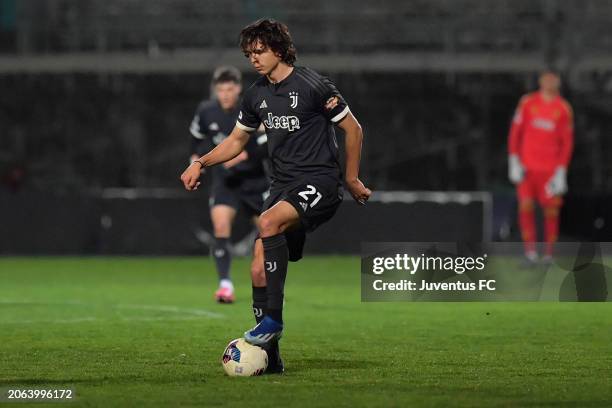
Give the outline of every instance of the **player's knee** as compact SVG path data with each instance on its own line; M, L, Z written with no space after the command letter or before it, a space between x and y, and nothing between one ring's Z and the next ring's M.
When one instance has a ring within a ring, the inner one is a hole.
M257 262L253 261L251 264L251 274L252 282L253 286L261 287L266 286L266 280L265 273L263 265L263 262Z
M231 224L230 222L225 220L221 221L217 221L213 224L215 238L216 237L228 237L231 233Z
M262 238L267 237L273 236L278 234L281 232L280 228L280 224L268 213L263 213L259 219L259 231Z

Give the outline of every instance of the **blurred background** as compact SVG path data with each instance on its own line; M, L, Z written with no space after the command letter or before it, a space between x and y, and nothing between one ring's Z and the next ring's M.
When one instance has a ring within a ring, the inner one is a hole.
M178 177L188 162L190 143L189 125L198 102L208 96L212 70L222 63L242 68L246 86L256 78L237 45L239 29L258 18L273 17L288 24L298 51L298 62L331 77L366 130L361 178L378 193L365 211L347 202L332 223L319 230L307 249L312 252L358 252L362 240L518 240L514 191L507 179L507 138L510 121L520 96L537 88L537 73L548 66L561 71L563 91L575 111L575 150L569 173L569 189L562 215L562 239L612 241L612 22L612 0L404 0L400 1L328 0L0 0L0 254L205 254L210 227L206 188L192 195L182 191ZM236 243L248 235L249 226L245 224L236 230Z

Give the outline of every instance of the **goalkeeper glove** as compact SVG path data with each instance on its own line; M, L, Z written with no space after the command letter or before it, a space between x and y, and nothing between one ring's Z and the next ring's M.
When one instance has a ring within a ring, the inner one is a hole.
M508 176L511 183L516 184L520 183L523 180L525 172L523 165L522 165L518 156L513 154L508 157Z
M562 166L558 166L555 171L553 175L549 180L546 185L546 192L548 196L559 196L565 194L567 191L566 169Z

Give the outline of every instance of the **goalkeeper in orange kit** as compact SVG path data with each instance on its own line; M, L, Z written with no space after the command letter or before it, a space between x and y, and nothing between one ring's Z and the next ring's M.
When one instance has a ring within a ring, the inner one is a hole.
M544 216L545 246L542 262L551 263L554 244L558 238L560 209L563 201L562 197L567 191L567 183L566 176L573 149L573 116L572 109L568 102L560 96L560 76L554 71L544 71L539 78L539 90L523 96L519 103L511 126L508 143L509 159L509 180L516 185L519 204L519 224L524 246L525 254L528 263L535 264L538 260L536 245L535 206L536 202L541 206Z

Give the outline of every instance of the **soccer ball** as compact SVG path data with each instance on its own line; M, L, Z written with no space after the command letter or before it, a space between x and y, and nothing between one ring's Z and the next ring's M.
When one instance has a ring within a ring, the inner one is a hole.
M268 357L266 351L259 347L247 343L242 337L231 341L226 348L222 357L222 365L226 374L230 376L254 376L263 374L268 364Z

